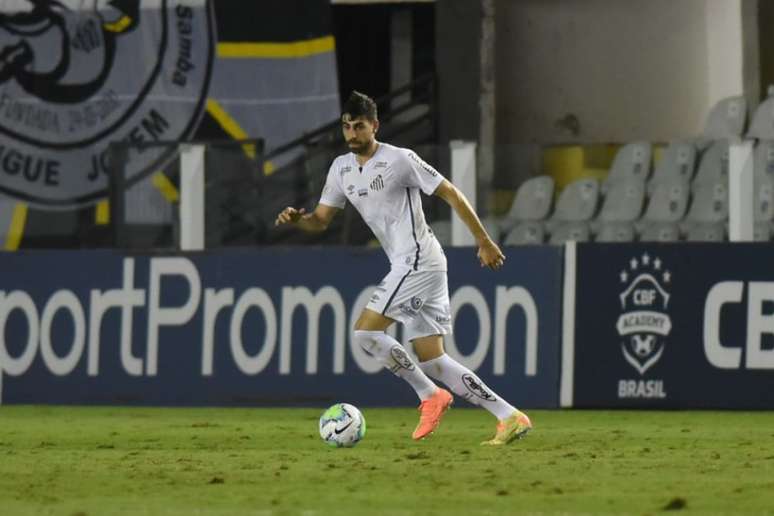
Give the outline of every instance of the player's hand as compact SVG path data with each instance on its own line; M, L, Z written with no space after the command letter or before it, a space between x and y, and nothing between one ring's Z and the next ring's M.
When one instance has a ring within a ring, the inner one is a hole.
M493 270L501 268L505 260L505 257L498 245L490 239L488 239L481 244L480 244L478 252L478 257L482 267L487 267Z
M280 226L280 225L289 223L293 224L297 222L306 211L304 208L298 210L292 207L287 207L279 213L275 221L275 226Z

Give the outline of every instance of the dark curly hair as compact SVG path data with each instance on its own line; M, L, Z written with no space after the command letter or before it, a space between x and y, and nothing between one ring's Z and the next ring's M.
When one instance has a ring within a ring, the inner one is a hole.
M353 119L363 116L367 120L374 122L377 118L377 106L373 99L364 94L357 91L353 91L348 99L344 104L342 110L342 116L347 114Z

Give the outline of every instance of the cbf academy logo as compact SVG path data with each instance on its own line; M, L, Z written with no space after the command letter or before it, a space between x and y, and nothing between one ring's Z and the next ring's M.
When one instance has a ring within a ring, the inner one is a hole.
M187 138L199 122L208 88L214 47L211 9L207 0L18 0L0 4L0 134L0 191L40 205L67 206L87 204L106 195L107 181L108 143L115 141L149 142L161 140L172 141ZM127 179L159 165L174 151L172 146L133 152L125 170Z
M639 257L632 258L625 269L620 272L619 277L623 287L619 296L622 313L617 320L616 329L621 338L620 345L624 358L642 377L663 355L671 329L671 320L668 312L670 295L667 289L671 282L671 272L666 269L660 258L645 253ZM620 380L619 385L619 397L665 397L662 380Z

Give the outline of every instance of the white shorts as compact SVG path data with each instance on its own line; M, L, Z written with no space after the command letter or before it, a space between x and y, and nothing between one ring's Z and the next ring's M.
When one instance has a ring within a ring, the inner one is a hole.
M431 335L443 335L452 333L447 276L446 271L428 271L398 270L392 269L374 291L366 308L402 323L405 327L404 334L409 340Z

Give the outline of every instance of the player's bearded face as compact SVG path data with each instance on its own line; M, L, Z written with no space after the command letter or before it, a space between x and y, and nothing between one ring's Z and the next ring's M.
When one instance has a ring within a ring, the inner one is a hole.
M345 141L352 152L357 153L366 152L371 146L374 140L378 122L370 121L363 117L358 117L353 119L346 113L342 118L342 131Z

